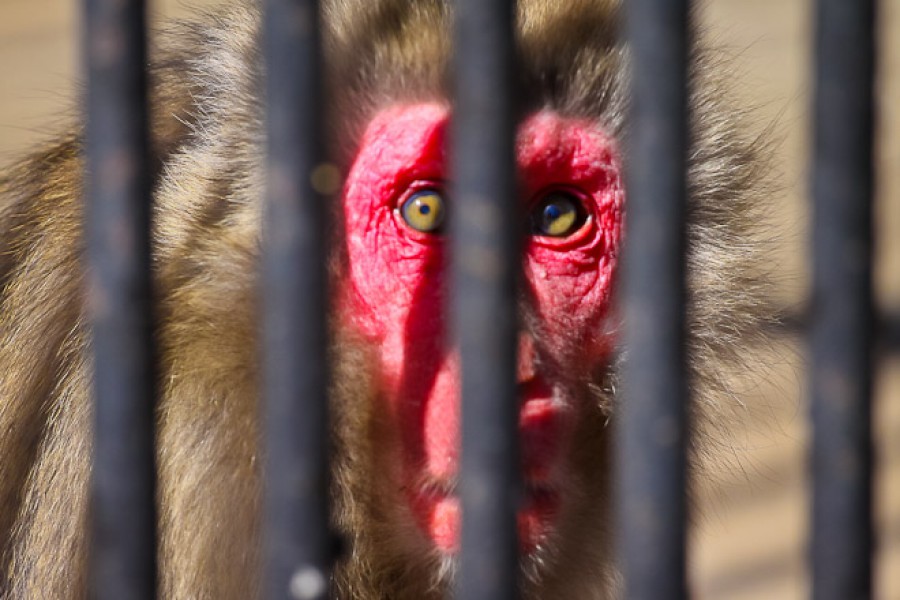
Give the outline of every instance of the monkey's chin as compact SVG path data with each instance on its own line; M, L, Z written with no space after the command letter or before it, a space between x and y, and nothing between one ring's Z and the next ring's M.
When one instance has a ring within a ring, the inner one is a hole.
M440 552L451 554L459 550L461 526L461 514L459 498L455 495L437 490L423 490L411 495L409 499L418 524L425 534ZM517 526L521 553L528 554L534 551L553 530L558 518L561 501L560 493L549 486L529 485L522 508L517 512Z

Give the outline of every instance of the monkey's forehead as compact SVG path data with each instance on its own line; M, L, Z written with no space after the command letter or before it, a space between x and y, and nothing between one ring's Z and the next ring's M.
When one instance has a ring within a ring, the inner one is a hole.
M440 182L453 177L449 170L448 126L453 114L445 103L421 103L391 105L376 114L366 128L348 178L345 196L354 201L361 199L379 203L391 203L395 195L417 180L431 180ZM620 154L616 140L594 121L564 117L550 110L542 110L527 116L519 124L515 143L516 161L523 193L526 197L547 185L560 184L574 185L593 195L603 190L621 171Z

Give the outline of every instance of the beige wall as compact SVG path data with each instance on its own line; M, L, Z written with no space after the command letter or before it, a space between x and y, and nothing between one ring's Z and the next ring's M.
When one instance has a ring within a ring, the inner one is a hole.
M80 57L77 24L80 18L78 0L0 0L0 163L4 163L37 141L50 135L63 122L77 113L76 99L79 82ZM211 0L190 0L190 4L182 0L159 0L151 3L151 18L156 24L168 17L182 17L189 13L187 6L206 6L216 4Z

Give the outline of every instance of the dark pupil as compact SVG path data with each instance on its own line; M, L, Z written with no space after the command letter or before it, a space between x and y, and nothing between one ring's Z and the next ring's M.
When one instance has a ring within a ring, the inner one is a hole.
M546 207L544 213L545 213L545 217L548 223L552 222L561 216L562 212L559 206L552 204Z
M429 214L431 211L431 207L428 205L424 204L420 204L419 206L419 210L420 214L425 215Z

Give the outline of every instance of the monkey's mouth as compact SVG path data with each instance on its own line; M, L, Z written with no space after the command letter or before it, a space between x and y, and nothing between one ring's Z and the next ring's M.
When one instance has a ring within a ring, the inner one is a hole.
M428 487L410 495L409 500L419 525L439 550L448 554L458 551L461 526L460 498L454 492L434 487ZM556 487L545 484L536 484L530 483L525 486L524 500L517 514L517 526L521 552L527 554L536 549L552 530L559 512L561 501L561 495Z
M553 529L558 517L562 502L561 487L558 483L564 475L562 458L564 451L562 442L570 421L564 404L554 397L553 389L540 377L520 385L521 404L519 422L523 484L523 495L517 515L517 524L521 550L525 554L536 549ZM458 549L461 526L460 501L453 482L431 480L413 488L408 498L414 517L425 534L443 552L452 553Z

